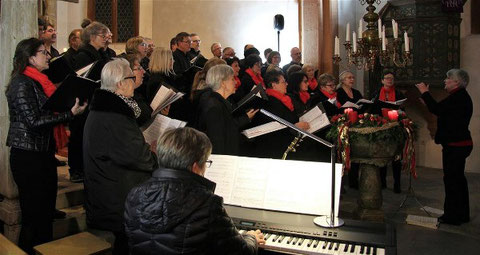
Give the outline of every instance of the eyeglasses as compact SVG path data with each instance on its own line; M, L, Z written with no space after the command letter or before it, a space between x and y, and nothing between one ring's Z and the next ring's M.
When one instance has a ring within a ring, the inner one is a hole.
M41 50L37 50L37 53L40 52L45 55L48 55L48 51L45 49Z
M131 76L129 77L125 77L124 80L131 79L135 82L136 80L136 76Z
M145 47L149 46L148 45L147 43L141 43L138 45Z
M213 162L212 160L206 160L206 167L209 168L210 168Z
M201 43L201 40L194 40L191 42L200 43Z

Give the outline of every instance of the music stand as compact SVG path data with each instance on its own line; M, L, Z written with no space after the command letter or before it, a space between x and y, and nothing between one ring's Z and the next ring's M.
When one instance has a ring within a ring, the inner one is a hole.
M331 203L330 216L319 216L313 219L315 224L322 227L331 228L335 228L344 225L344 221L338 217L335 217L335 145L328 142L310 133L300 129L291 123L269 112L264 109L260 109L260 113L261 113L282 124L296 131L305 136L307 136L316 141L330 148L331 150L332 179Z
M406 205L406 201L410 198L413 198L414 200L420 207L428 216L432 217L432 216L429 212L425 210L424 206L420 203L415 194L412 184L412 175L410 170L409 172L409 186L408 191L401 203L395 214Z

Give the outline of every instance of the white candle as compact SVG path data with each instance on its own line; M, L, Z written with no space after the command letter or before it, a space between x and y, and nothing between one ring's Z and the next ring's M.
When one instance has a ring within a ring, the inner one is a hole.
M339 55L339 51L340 45L338 36L335 36L335 44L334 51L334 55Z
M395 39L398 38L398 34L397 27L398 29L396 21L393 19L392 20L392 27L393 35Z
M382 22L380 18L378 20L378 38L381 38L382 36Z
M405 30L404 35L405 47L405 51L408 52L409 52L409 40L407 32Z
M349 42L350 40L350 23L347 23L346 32L346 42Z
M357 33L353 32L353 39L354 37L353 42L353 52L355 53L357 50L357 43L355 37L356 39L356 34Z
M386 39L384 26L383 25L382 36L382 50L385 51L386 49L387 40Z
M359 39L362 38L363 28L363 21L364 20L360 19L358 29L358 37Z

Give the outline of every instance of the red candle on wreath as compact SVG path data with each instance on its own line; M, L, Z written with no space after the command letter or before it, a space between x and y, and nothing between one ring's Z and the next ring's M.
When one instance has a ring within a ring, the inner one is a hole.
M381 109L382 111L382 116L384 117L388 117L389 110L390 111L392 110L388 108L383 108Z
M392 121L397 121L399 116L398 111L396 110L392 110L388 112L388 118Z
M348 108L344 110L344 113L347 114L348 117L351 123L355 123L358 119L358 113L351 108Z

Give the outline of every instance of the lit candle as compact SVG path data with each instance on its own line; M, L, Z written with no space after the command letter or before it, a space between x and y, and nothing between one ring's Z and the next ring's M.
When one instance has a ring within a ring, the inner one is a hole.
M351 113L353 110L352 108L346 108L345 110L344 108L344 113L347 114Z
M405 46L405 51L408 52L409 52L409 40L407 32L405 30L404 34Z
M340 47L339 40L338 36L335 36L335 44L334 51L334 55L338 56L339 54L339 49Z
M387 40L385 34L385 28L383 25L382 34L382 50L385 51L386 49Z
M378 38L382 38L382 22L380 18L378 20Z
M357 44L356 37L357 39L356 35L356 34L357 33L353 32L353 52L355 53L357 50Z
M347 23L346 32L346 42L349 42L350 40L350 23Z
M397 121L398 119L398 111L396 110L392 110L388 112L388 118L392 121Z

